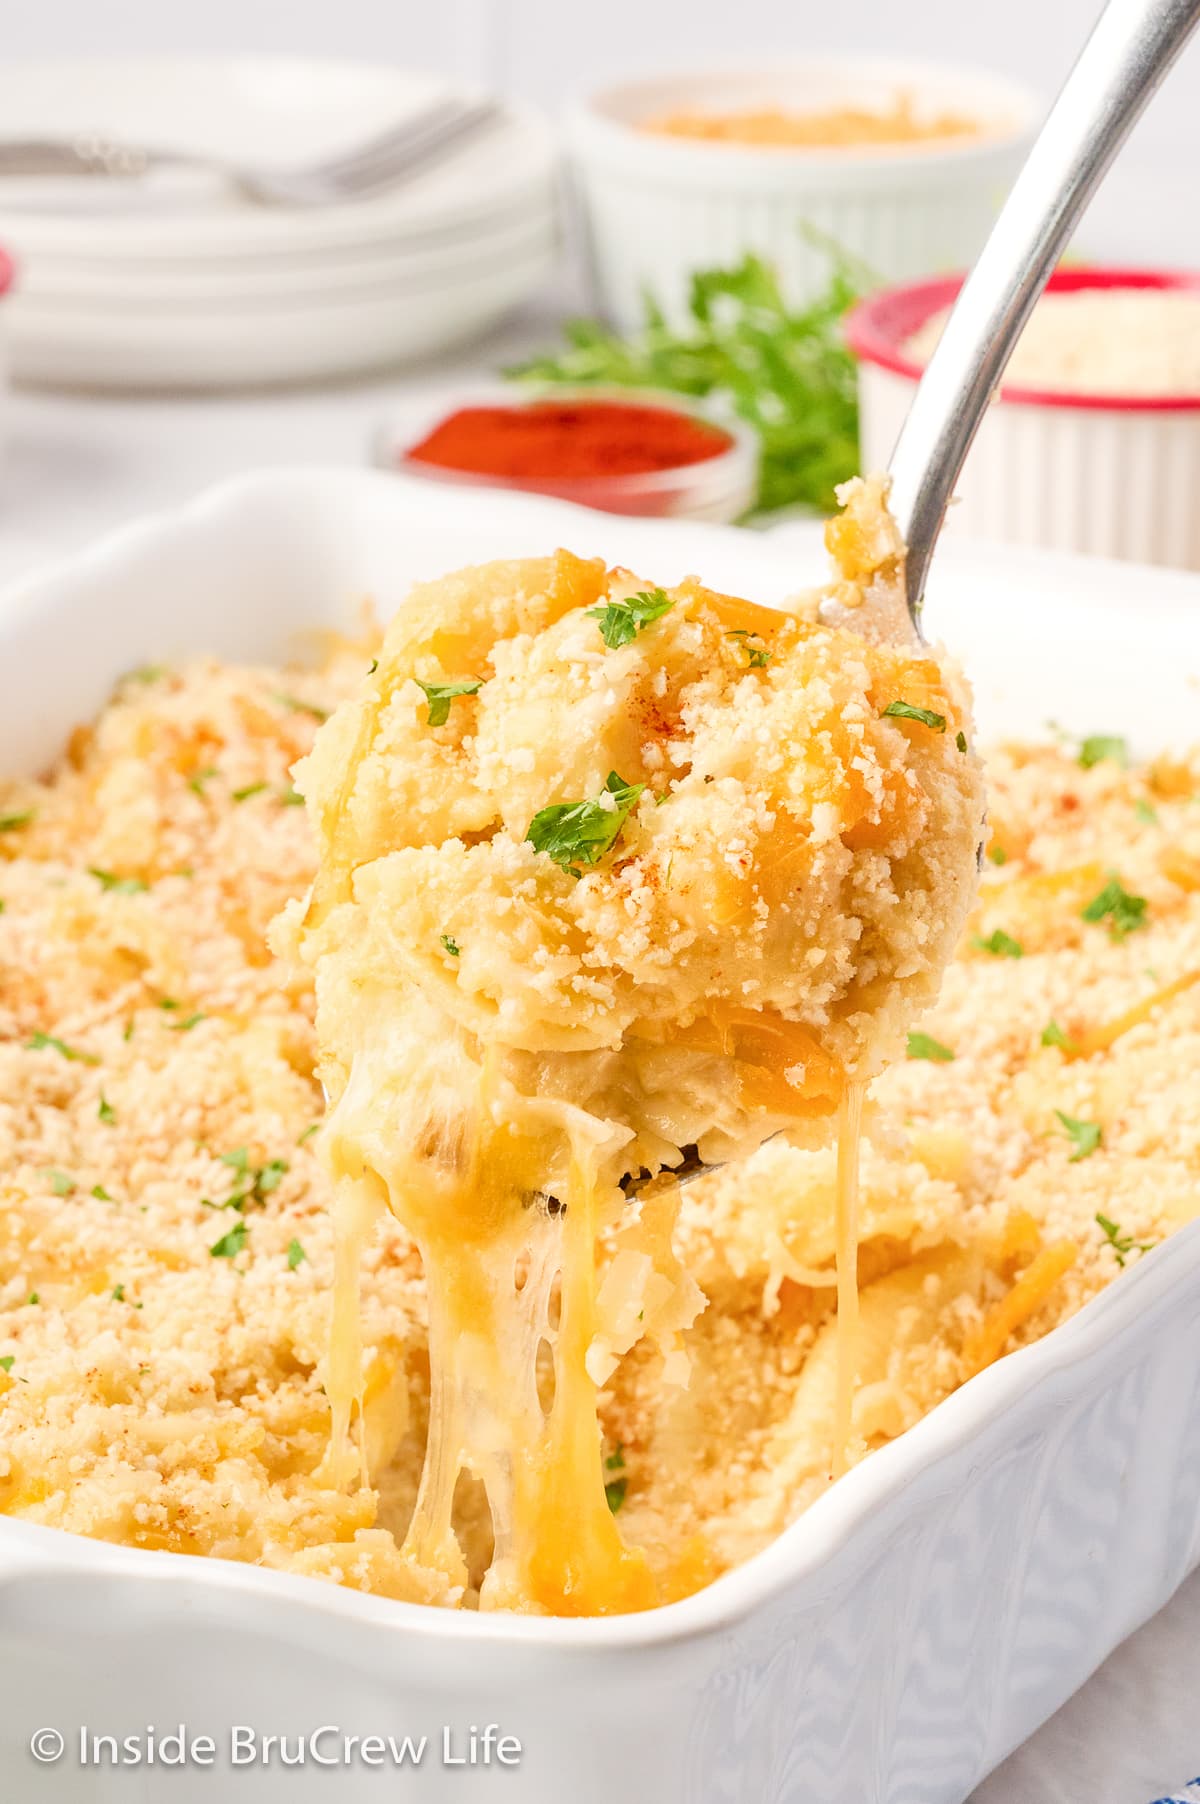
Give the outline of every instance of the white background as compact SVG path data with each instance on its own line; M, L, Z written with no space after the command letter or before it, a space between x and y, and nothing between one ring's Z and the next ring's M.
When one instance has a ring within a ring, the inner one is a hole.
M265 51L395 60L494 82L553 110L574 89L629 74L766 61L831 50L980 64L1031 84L1050 98L1100 10L1097 0L783 0L3 0L0 57L54 54ZM1079 240L1084 247L1111 257L1200 264L1200 214L1194 185L1200 170L1200 48L1198 41L1180 63L1109 179Z

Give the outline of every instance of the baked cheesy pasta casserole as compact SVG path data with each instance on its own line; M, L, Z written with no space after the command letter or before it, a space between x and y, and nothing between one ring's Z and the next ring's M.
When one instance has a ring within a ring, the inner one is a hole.
M765 1545L830 1482L1012 1346L1047 1330L1190 1212L1188 1076L1200 963L1198 770L1186 759L1131 770L1118 740L1003 751L990 759L988 860L974 893L984 788L961 683L928 652L875 636L899 550L871 489L857 488L831 537L842 569L832 626L809 604L778 614L687 582L670 589L571 555L481 567L414 590L382 637L332 644L317 670L190 666L133 672L44 781L0 783L0 1511L126 1544L255 1561L421 1602L579 1614L637 1609L687 1594ZM681 1186L669 1175L700 1160L720 1167Z

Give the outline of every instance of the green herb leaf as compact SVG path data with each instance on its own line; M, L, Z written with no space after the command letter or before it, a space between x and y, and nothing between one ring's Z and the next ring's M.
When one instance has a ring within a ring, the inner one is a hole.
M1097 1213L1094 1218L1112 1249L1118 1266L1124 1269L1128 1255L1135 1251L1142 1253L1150 1251L1155 1243L1151 1241L1145 1242L1137 1242L1130 1236L1123 1233L1117 1223L1101 1213Z
M107 1191L104 1186L100 1184L96 1184L91 1188L90 1195L94 1198L112 1204L115 1200Z
M372 674L376 673L379 667L379 660L377 657L372 659L371 663L368 668L367 674Z
M128 674L128 680L148 685L160 680L168 674L168 667L161 665L145 664L131 670Z
M1128 745L1126 739L1120 736L1095 735L1084 738L1081 742L1078 755L1078 763L1086 770L1103 761L1111 761L1123 768L1127 768L1129 761Z
M320 1122L314 1122L300 1135L297 1141L297 1145L303 1145L306 1141L319 1132L320 1126Z
M605 646L610 649L616 649L633 642L646 627L669 612L675 603L661 589L638 592L628 597L586 610L587 616L596 620Z
M26 1305L31 1306L40 1304L40 1297L38 1292L34 1291L29 1294Z
M265 781L259 781L232 791L232 800L236 803L240 803L266 790L268 786Z
M920 1031L909 1031L907 1037L907 1056L912 1059L922 1059L940 1062L953 1061L956 1055L952 1050L931 1036Z
M205 784L219 773L216 766L208 766L193 773L187 778L188 786L198 795L203 796L205 792Z
M95 1056L70 1047L61 1038L38 1031L34 1033L26 1043L26 1050L53 1050L65 1059L95 1066L101 1061Z
M249 1232L248 1224L240 1220L233 1228L209 1248L211 1256L221 1258L235 1258L245 1247Z
M1042 1031L1040 1038L1042 1045L1057 1047L1066 1052L1074 1052L1076 1047L1069 1037L1053 1018Z
M604 790L595 800L551 805L539 811L530 822L525 840L576 878L581 874L576 865L594 866L617 840L628 816L645 788L644 784L627 785L616 772L610 772Z
M11 1374L13 1366L15 1362L15 1355L7 1355L0 1358L0 1370L7 1374Z
M248 1172L248 1150L246 1146L240 1146L228 1152L219 1154L220 1161L238 1171L244 1173Z
M97 880L105 891L123 894L132 894L146 892L149 886L143 879L136 877L120 877L111 872L95 867L88 867L89 874Z
M441 683L427 683L417 677L418 686L424 691L428 704L427 724L435 727L443 725L448 721L451 703L460 696L476 694L483 685L480 679L464 679Z
M53 1194L61 1197L71 1195L77 1187L75 1180L67 1172L50 1167L45 1174L49 1181Z
M292 1238L287 1249L287 1262L289 1270L295 1270L307 1257L304 1248L296 1238Z
M605 1470L614 1471L624 1471L625 1464L623 1448L623 1444L618 1443L614 1451L604 1459Z
M271 692L271 698L280 705L293 711L307 714L320 723L328 719L328 710L316 704L287 692Z
M1134 895L1127 891L1117 878L1113 878L1082 910L1082 920L1095 924L1108 918L1110 935L1115 940L1122 939L1132 932L1146 925L1145 917L1148 905L1146 898Z
M207 1018L206 1014L200 1010L191 1014L184 1019L168 1023L169 1029L176 1032L188 1032Z
M1134 812L1137 819L1144 824L1157 825L1160 818L1155 808L1143 798L1137 798L1134 803Z
M538 382L666 391L730 406L759 439L759 484L755 507L764 511L799 504L826 515L836 506L835 486L859 471L856 366L843 337L843 319L849 309L878 280L810 229L803 235L828 258L831 272L827 288L803 307L791 307L771 266L752 255L733 267L705 271L693 276L687 325L668 324L660 307L647 295L642 328L625 338L595 322L575 320L565 327L566 348L509 370L509 375Z
M115 1124L117 1119L116 1112L101 1091L98 1107L98 1119L103 1123L109 1125Z
M305 799L303 795L293 787L290 786L279 794L279 800L282 806L304 806Z
M930 710L912 705L902 700L893 700L881 712L882 716L909 719L920 723L939 733L944 733L946 729L946 721L945 717Z
M0 833L16 831L32 822L35 817L35 812L32 808L21 812L0 814Z
M1054 1110L1055 1115L1064 1132L1070 1139L1075 1150L1071 1153L1069 1162L1077 1162L1089 1156L1098 1149L1102 1141L1102 1129L1100 1124L1070 1117L1060 1110Z
M124 1301L125 1291L125 1287L123 1283L116 1285L111 1293L111 1299L120 1302Z
M959 752L964 754L968 751L968 746L965 734L961 730L957 732L955 743Z
M461 954L461 947L449 934L441 934L438 939L446 954L457 959Z
M987 939L977 936L973 936L971 943L977 950L997 956L1019 958L1023 956L1023 948L1021 944L1001 929L996 929Z
M992 863L998 867L1004 865L1008 860L1008 853L1000 845L993 845L988 850L987 856Z
M255 1179L254 1188L260 1197L265 1196L277 1188L283 1177L290 1169L286 1161L277 1158L268 1162L258 1169Z

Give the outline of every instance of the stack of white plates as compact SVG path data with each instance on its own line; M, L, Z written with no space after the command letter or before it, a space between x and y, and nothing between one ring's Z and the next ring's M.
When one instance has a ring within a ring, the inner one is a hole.
M554 147L544 123L507 105L493 121L429 166L381 192L317 209L257 205L218 174L190 168L161 170L134 181L105 177L0 177L0 241L18 260L17 285L7 311L14 373L24 381L110 387L208 387L341 376L427 355L482 331L540 286L553 266L557 245ZM4 141L102 134L126 144L173 149L262 166L300 166L346 152L413 117L449 92L445 84L391 67L248 58L229 61L109 61L0 66L0 166Z

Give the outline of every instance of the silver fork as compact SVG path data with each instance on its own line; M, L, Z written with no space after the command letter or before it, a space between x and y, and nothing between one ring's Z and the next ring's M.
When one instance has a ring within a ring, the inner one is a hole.
M196 152L138 145L101 133L85 133L70 139L0 139L0 177L84 176L121 181L136 180L159 168L191 168L220 174L253 201L267 206L317 207L369 195L433 164L496 121L500 107L492 100L465 101L449 97L434 103L402 124L378 134L349 151L310 164L290 167L247 163Z

